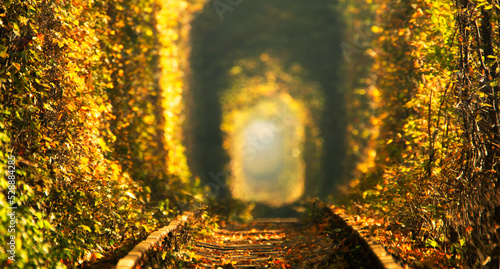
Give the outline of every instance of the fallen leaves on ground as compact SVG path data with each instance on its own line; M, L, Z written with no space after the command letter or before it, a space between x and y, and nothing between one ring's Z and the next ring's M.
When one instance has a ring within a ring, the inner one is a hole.
M333 211L337 214L345 217L349 225L358 227L361 232L365 232L370 237L377 239L385 248L389 253L401 261L413 268L450 268L449 260L454 256L450 252L451 247L447 245L447 253L437 245L433 246L430 240L428 245L418 244L412 237L412 231L400 223L394 223L387 221L382 217L374 216L364 216L348 214L345 209L337 207L332 207Z
M277 219L261 220L257 219L249 223L243 224L231 222L219 222L219 228L214 229L210 232L200 233L195 242L181 256L190 268L243 268L247 267L258 268L350 268L369 265L373 258L370 253L365 247L362 241L339 217L324 211L318 218L301 221L290 219Z

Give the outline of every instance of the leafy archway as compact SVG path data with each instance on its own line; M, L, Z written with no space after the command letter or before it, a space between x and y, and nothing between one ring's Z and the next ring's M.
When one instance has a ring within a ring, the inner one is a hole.
M269 1L257 0L255 1L217 1L207 2L203 9L193 21L191 35L192 50L190 59L192 72L190 114L191 122L188 148L192 167L205 184L217 189L216 193L223 197L229 196L227 165L230 159L223 147L223 134L220 128L223 113L220 98L225 92L233 88L235 81L231 74L242 59L259 64L263 63L261 55L269 55L278 62L279 67L287 74L295 72L297 80L314 82L323 97L319 102L324 102L324 109L314 109L312 100L303 103L306 111L311 111L311 119L320 131L316 136L313 129L305 128L305 146L304 159L306 166L306 196L318 195L325 196L332 193L336 184L340 182L343 176L343 161L345 154L345 99L341 87L340 71L341 57L340 47L343 26L341 16L330 1ZM246 69L248 77L264 77L264 67L250 69ZM302 99L306 94L303 89L295 89L289 93L293 99ZM320 153L317 146L318 142L322 145Z
M319 92L317 83L302 80L303 68L297 64L288 70L283 70L280 61L265 52L258 57L237 60L227 76L231 86L221 95L220 102L223 113L221 129L224 134L223 148L228 152L231 159L228 170L231 175L230 186L232 196L243 200L263 202L277 206L295 201L304 193L305 183L305 170L311 174L318 174L322 142L319 136L319 128L311 115L318 115L323 109L323 95ZM318 183L313 177L307 181L309 188Z

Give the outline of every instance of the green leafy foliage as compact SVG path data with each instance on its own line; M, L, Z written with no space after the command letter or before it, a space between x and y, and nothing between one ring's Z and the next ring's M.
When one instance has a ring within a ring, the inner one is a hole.
M490 26L498 22L498 11L490 1L480 1L464 4L459 1L421 1L399 2L374 1L374 7L363 9L373 15L371 30L374 34L370 47L364 50L374 59L371 69L377 80L368 79L365 87L357 90L368 94L371 106L376 112L370 123L376 134L370 138L375 157L368 153L358 166L358 176L351 185L352 212L373 217L377 225L385 228L375 232L393 253L397 254L414 267L447 266L473 267L498 263L498 254L494 249L498 245L497 214L500 203L498 196L498 150L498 95L497 76L499 71L496 56L498 52L498 29ZM364 143L355 136L352 143ZM353 15L354 20L362 20L359 16Z
M156 227L166 222L175 209L161 210L149 201L163 201L168 198L178 203L173 192L182 189L184 193L191 193L188 167L181 163L183 152L173 148L173 139L165 135L180 126L180 119L172 119L166 124L164 114L178 109L164 105L164 98L182 99L181 91L167 97L163 94L173 85L177 86L182 77L163 83L159 83L158 74L171 72L162 63L161 50L177 49L177 39L159 40L157 30L159 17L165 31L180 32L178 25L181 17L194 11L193 4L181 1L172 1L177 8L170 14L160 14L159 10L171 8L152 1L68 1L64 0L44 1L5 1L0 4L0 154L1 190L7 190L7 157L12 154L16 159L17 216L16 237L16 262L9 261L6 251L0 251L0 265L24 268L46 268L73 267L83 262L97 259L107 252L112 252L126 241L140 239ZM9 221L6 192L0 194L1 233L0 248L5 249L9 238L5 236ZM179 56L171 55L167 59L176 60ZM168 154L177 151L175 158ZM183 136L176 136L176 143Z

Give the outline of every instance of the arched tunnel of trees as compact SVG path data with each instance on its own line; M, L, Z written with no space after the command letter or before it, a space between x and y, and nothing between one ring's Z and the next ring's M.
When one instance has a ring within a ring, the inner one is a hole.
M343 35L343 18L330 1L240 1L233 7L217 1L205 5L204 9L193 20L190 40L192 47L190 60L191 66L191 99L190 108L191 130L185 133L191 134L189 145L192 167L201 178L203 183L210 187L213 195L224 197L231 195L228 182L239 175L234 165L239 154L251 155L256 153L239 153L232 151L230 144L237 140L237 129L251 124L249 117L271 119L273 126L254 135L256 140L250 150L259 151L259 143L264 145L262 136L279 139L275 124L293 121L303 133L303 139L296 155L305 168L295 174L305 179L303 196L327 196L333 193L335 185L341 183L344 173L346 120L345 113L345 98L342 86L342 57L340 47ZM285 102L281 106L298 106L301 111L289 112L296 115L294 119L286 119L286 114L277 102ZM272 104L260 109L270 114L266 116L258 114L263 112L247 111L247 116L241 115L246 110L256 110L264 102L274 103L274 113ZM294 131L288 129L283 136L290 137ZM279 181L279 175L275 174L271 178ZM291 164L286 168L296 167L298 164ZM256 162L245 164L250 168Z
M128 247L187 212L195 211L207 221L245 221L266 215L277 217L323 214L312 209L324 204L347 216L383 243L384 247L411 267L498 268L500 237L500 113L500 8L498 0L417 0L399 1L377 0L113 0L101 1L79 0L31 1L0 1L0 175L0 232L0 268L84 268L83 264L122 253Z

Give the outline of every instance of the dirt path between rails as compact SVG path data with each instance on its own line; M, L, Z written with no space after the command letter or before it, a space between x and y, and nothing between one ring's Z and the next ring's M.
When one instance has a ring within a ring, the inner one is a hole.
M318 220L300 221L295 218L284 218L256 219L249 223L243 224L228 222L220 222L218 228L209 233L199 234L191 246L177 256L185 261L184 266L192 268L221 268L225 269L238 268L371 268L381 268L376 259L356 233L336 216L324 213Z

